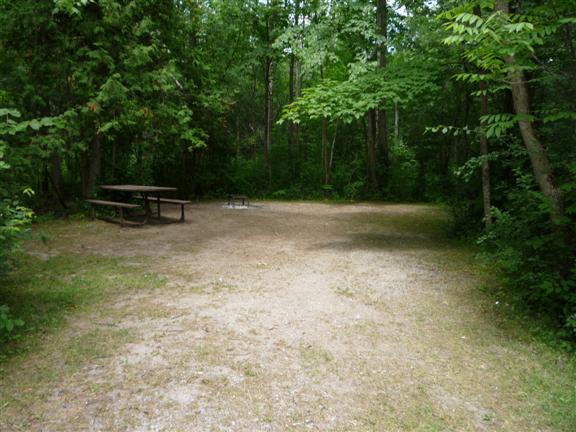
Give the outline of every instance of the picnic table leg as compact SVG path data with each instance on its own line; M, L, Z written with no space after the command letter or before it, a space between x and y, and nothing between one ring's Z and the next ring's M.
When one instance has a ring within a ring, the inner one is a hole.
M180 222L184 222L185 219L184 204L181 204L181 213Z

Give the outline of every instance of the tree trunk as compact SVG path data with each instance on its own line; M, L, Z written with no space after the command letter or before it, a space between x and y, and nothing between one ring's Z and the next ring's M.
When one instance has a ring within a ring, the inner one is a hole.
M524 73L521 68L516 67L516 59L513 55L505 58L505 60L509 67L508 77L511 84L511 89L515 113L519 117L518 124L524 144L528 151L534 176L541 192L550 200L551 206L550 216L553 221L557 221L561 219L564 214L563 196L561 191L555 183L551 166L548 157L544 148L537 136L533 123L529 120L530 110L530 103L528 93L528 85ZM495 6L495 10L507 14L509 13L509 5L507 0L497 0Z
M236 158L239 159L240 155L240 143L241 139L240 130L240 116L238 112L236 114Z
M371 185L372 189L376 192L379 188L379 185L376 168L376 146L375 139L376 119L376 115L375 110L372 109L367 112L367 152L368 172Z
M95 191L96 183L100 175L101 167L102 150L100 134L95 134L91 142L86 156L85 167L84 197L86 198L92 196Z
M330 149L329 159L328 164L328 168L330 175L330 182L331 180L331 174L333 163L335 146L336 142L338 127L338 123L336 123L334 129L333 137L332 142Z
M288 153L289 159L290 175L293 176L294 172L294 162L295 132L294 127L295 125L292 121L288 121L287 125L288 139ZM295 99L295 64L296 59L293 53L290 54L289 79L289 98L288 103L291 104Z
M50 182L52 187L52 191L54 196L58 201L64 210L68 209L63 196L62 180L61 169L61 158L59 153L55 151L52 153L50 167Z
M264 140L264 159L267 179L268 187L271 187L272 174L272 170L270 154L271 142L272 116L273 77L273 60L269 57L267 57L265 63L265 117Z
M380 151L381 159L384 171L383 174L383 181L384 185L387 185L387 181L389 168L389 147L387 129L387 114L385 106L386 102L387 101L383 100L380 103L380 107L376 114L377 122L377 126L376 130L378 147ZM386 41L387 35L388 12L386 0L377 0L377 18L379 33ZM379 47L378 54L378 67L382 70L386 68L387 62L387 43L385 42Z
M298 144L299 126L295 123L289 121L287 125L288 133L288 138L290 175L294 181L297 176L297 162L296 160L298 156L297 149ZM300 70L297 58L292 51L290 55L289 80L289 105L299 96L299 74ZM299 28L300 0L295 0L294 19L294 27Z
M400 118L398 102L394 100L394 136L395 140L398 140L400 133L399 127L400 123Z
M482 189L484 217L486 228L490 228L492 224L491 208L490 167L488 159L488 141L486 136L483 122L481 122L480 145L480 153L482 158L483 158L481 167ZM485 116L489 114L488 104L487 85L485 81L480 81L480 90L484 92L481 95L481 104L480 115Z
M324 185L328 185L331 183L330 160L330 151L328 145L328 123L326 117L322 117L322 139L321 137L322 148L323 173L324 173L323 179L324 181Z
M112 145L112 159L111 163L112 175L112 180L113 178L115 182L116 180L117 156L117 145L116 140L113 140Z

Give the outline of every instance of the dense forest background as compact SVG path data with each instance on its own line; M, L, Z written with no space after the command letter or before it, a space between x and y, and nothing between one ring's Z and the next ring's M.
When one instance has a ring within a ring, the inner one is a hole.
M398 0L53 0L0 0L0 272L8 272L10 254L35 213L67 214L82 208L83 199L99 194L98 184L130 183L176 186L182 197L204 199L238 193L277 199L322 199L442 202L452 209L455 232L477 239L488 261L511 291L533 310L550 318L563 338L576 337L576 277L574 227L576 208L576 152L574 144L576 120L576 0L497 0Z

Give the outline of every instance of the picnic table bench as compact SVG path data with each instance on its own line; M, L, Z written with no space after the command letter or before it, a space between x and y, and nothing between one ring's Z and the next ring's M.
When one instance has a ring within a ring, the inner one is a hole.
M249 208L249 200L248 196L245 195L231 194L228 199L228 206L230 206L235 207L236 203L238 203L242 202L242 206L248 206Z
M101 185L100 188L104 190L116 193L135 193L140 194L144 199L144 205L145 217L144 224L147 223L151 215L151 211L148 197L150 193L160 194L166 192L176 191L177 189L173 187L147 186L149 185Z
M126 222L124 219L124 209L133 209L141 207L137 204L133 204L111 201L91 199L85 201L91 205L91 218L95 220L95 206L105 206L112 207L119 211L119 217L121 226L125 226Z
M160 203L163 203L179 205L181 206L181 215L179 221L184 223L185 219L185 214L184 207L189 204L191 204L191 201L187 200L174 199L170 198L162 198L158 196L147 196L145 199L149 201L156 202L157 204L157 213L159 218L161 215L161 208ZM142 196L139 198L144 199Z

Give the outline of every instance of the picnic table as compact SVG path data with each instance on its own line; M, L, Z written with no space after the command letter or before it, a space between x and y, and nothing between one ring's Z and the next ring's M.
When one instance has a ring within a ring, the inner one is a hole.
M149 196L151 193L156 195L155 199L158 207L158 214L160 211L160 204L162 199L159 195L164 192L176 191L178 189L174 187L166 187L142 185L101 185L100 188L109 191L117 192L134 193L140 194L144 201L145 219L144 223L147 223L149 218L151 215L150 202L151 200Z

